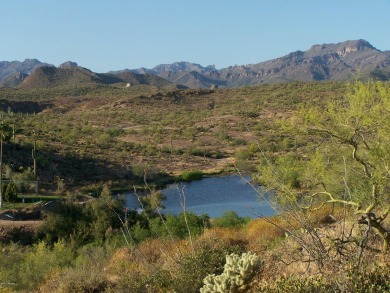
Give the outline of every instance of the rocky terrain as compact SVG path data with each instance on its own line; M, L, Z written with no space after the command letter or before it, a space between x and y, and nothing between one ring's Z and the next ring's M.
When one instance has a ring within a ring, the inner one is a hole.
M313 45L308 51L299 51L293 52L285 56L260 63L237 66L237 65L218 70L213 66L202 67L202 65L185 62L178 62L171 64L159 65L149 70L143 69L135 70L135 72L146 72L155 74L174 83L180 83L189 87L209 87L214 84L220 86L233 87L257 84L262 83L270 83L298 81L347 80L359 75L363 78L375 77L381 79L388 79L390 68L390 52L378 50L368 42L364 40L355 40L332 44Z

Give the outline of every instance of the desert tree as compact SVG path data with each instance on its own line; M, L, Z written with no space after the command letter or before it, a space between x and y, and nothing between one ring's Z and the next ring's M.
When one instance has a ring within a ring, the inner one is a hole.
M297 222L309 236L312 246L301 237L295 238L308 253L309 258L321 267L329 256L329 249L313 223L311 215L326 205L340 209L353 216L352 225L360 228L360 236L353 235L352 229L347 233L345 224L339 236L333 236L332 240L340 255L347 256L346 249L354 246L353 253L361 259L363 248L368 248L367 241L370 232L382 239L381 251L387 252L390 240L390 234L384 222L389 213L390 169L390 85L382 82L365 82L357 81L348 85L348 92L341 98L335 97L317 104L307 103L294 115L284 121L280 121L281 128L292 136L305 134L307 141L305 146L271 154L263 152L258 174L260 182L269 188L272 199L281 212L294 220L289 222L291 229L285 226L286 234L294 236L292 222Z

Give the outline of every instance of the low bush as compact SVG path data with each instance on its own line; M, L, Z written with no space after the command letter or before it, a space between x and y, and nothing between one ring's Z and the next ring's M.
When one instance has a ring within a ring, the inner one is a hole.
M168 290L171 288L173 281L168 271L162 270L157 270L151 274L147 274L137 271L133 271L119 280L116 284L107 290L105 291L108 292L125 293L129 292L136 293L149 293L147 292L159 293L172 292Z
M335 288L322 277L312 278L307 278L291 276L289 277L283 277L277 280L273 283L263 283L260 287L260 292L269 293L280 293L291 292L310 293L314 292L319 293L336 292L340 292L334 290Z
M236 211L227 211L223 213L221 217L217 218L214 219L212 223L214 227L226 227L224 228L233 227L241 227L245 225L250 221L250 217L239 217Z
M328 278L324 276L310 277L299 277L295 276L281 277L274 281L268 282L263 281L261 285L257 288L260 292L271 293L298 292L307 293L316 292L320 293L335 292L373 293L386 292L390 292L390 281L389 277L390 271L390 267L374 267L373 269L363 268L362 270L358 271L354 269L347 269L346 272L337 278Z
M203 175L203 173L201 171L197 170L190 170L188 171L184 171L181 175L181 179L185 181L199 180L202 179Z

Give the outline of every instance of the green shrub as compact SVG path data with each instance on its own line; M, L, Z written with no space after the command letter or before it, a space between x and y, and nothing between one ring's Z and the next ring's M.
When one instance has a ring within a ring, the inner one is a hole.
M109 285L109 283L102 271L92 270L76 269L69 269L60 273L55 280L51 280L44 288L46 292L65 293L95 292L105 292Z
M192 212L186 212L185 215L182 211L179 216L169 215L166 216L166 224L172 235L178 238L182 239L188 237L189 235L188 229L192 236L196 236L201 234L204 229L204 224L203 218L199 216ZM187 230L186 219L188 224L188 228Z
M308 293L316 292L317 293L338 292L333 286L333 285L329 283L321 277L313 278L307 278L291 276L289 277L283 277L278 279L273 283L269 284L265 283L260 286L261 287L260 292L269 293L283 293L287 292Z
M45 293L54 292L58 293L95 292L106 292L106 290L110 284L103 268L106 264L109 257L107 251L107 247L95 246L88 244L77 251L77 258L73 261L71 266L61 267L61 270L57 270L52 273L48 272L44 284L40 286L40 292Z
M139 179L140 182L144 182L145 176L147 181L151 181L155 179L159 176L161 175L159 171L155 167L142 164L136 164L131 167L131 175Z
M121 228L121 224L120 220L117 215L122 211L122 204L120 201L113 198L110 191L109 187L106 183L103 187L101 194L98 199L93 200L89 202L86 207L85 212L90 220L89 227L89 232L92 239L96 241L100 241L104 242L107 236L107 232L111 229Z
M68 201L57 201L52 209L46 212L44 221L37 230L37 237L50 243L54 243L60 239L69 239L74 235L77 241L80 242L84 241L88 236L88 224L89 220L84 212L83 207Z
M135 223L130 229L130 233L131 235L137 243L139 243L150 237L152 237L152 232L150 228L146 225L143 225L139 222Z
M338 292L374 293L385 292L390 292L390 278L389 280L390 270L388 267L376 267L373 269L363 269L363 271L349 270L336 279L330 280L322 276L314 277L295 277L297 276L282 277L270 283L263 282L259 288L259 292L270 293L298 292L303 293L319 292L317 293Z
M5 193L5 201L10 202L15 202L17 201L18 193L17 188L15 184L16 183L11 182L6 186Z
M21 246L15 243L12 243L8 245L0 244L0 255L1 259L0 268L0 281L1 287L5 289L10 287L10 289L15 287L18 281L20 272L20 265L22 261L25 256L26 252Z
M39 227L37 231L37 238L53 243L61 239L72 239L78 244L82 244L95 241L104 243L110 230L121 228L121 223L117 216L122 210L122 203L111 196L108 187L105 185L99 198L90 201L85 205L76 204L68 200L57 201L54 207L46 212L45 217L45 221Z
M232 227L239 227L243 226L249 222L251 218L247 217L239 217L237 213L234 211L227 211L223 213L221 217L217 218L215 218L213 222L213 226L218 227L227 227L225 228Z
M115 285L109 288L106 292L126 292L139 293L152 292L159 293L172 292L168 289L170 289L172 285L172 278L168 271L163 270L159 269L152 274L147 274L141 273L137 271L133 271L119 280Z
M33 183L28 181L35 181L36 179L32 170L30 169L32 168L28 168L21 173L13 173L12 175L12 179L17 182L15 183L18 191L21 192L31 191L35 185L36 184L30 184Z
M240 150L236 152L235 155L236 160L248 160L252 158L252 153L247 150Z
M23 290L31 291L37 288L38 285L52 272L71 265L74 258L74 252L71 247L67 245L62 241L56 242L52 248L43 241L35 245L23 254L23 258L17 263L15 263L17 275L15 277L15 289L25 291Z
M203 173L201 171L197 170L190 170L188 171L184 171L181 175L181 179L185 181L199 180L202 179L203 175Z
M231 143L233 146L246 145L247 143L248 142L244 139L240 138L234 138L231 142Z
M348 271L347 278L347 286L346 291L350 292L363 293L389 292L390 292L390 267L376 267L371 270L369 269L365 269L361 272Z

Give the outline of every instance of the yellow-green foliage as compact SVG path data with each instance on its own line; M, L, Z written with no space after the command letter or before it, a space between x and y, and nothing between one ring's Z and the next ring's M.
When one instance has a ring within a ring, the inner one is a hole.
M0 267L0 282L4 288L9 288L17 290L33 290L52 272L71 265L74 259L74 253L71 247L62 241L55 243L53 247L48 246L45 242L41 241L30 248L25 249L16 245L7 246L3 248L0 255L2 259Z
M260 268L262 263L259 256L253 253L249 252L248 253L244 253L240 256L236 254L231 254L226 256L226 262L223 273L219 275L212 274L207 276L204 280L204 286L200 290L201 293L229 293L244 292L248 289L253 278L255 274Z
M290 135L297 134L304 134L311 143L306 146L281 152L275 154L265 153L258 169L261 183L269 188L274 190L273 197L284 211L313 211L325 204L351 207L357 215L365 217L370 214L370 225L384 241L382 249L386 251L390 241L390 237L383 225L383 221L389 213L388 189L390 185L389 167L390 163L390 84L379 82L356 82L350 85L348 93L343 97L328 98L326 103L313 103L309 100L301 106L301 110L296 112L290 119L281 119L282 131L291 131ZM364 218L359 223L367 223ZM306 217L307 213L299 216Z
M348 269L342 279L336 279L326 278L322 276L311 277L301 277L293 276L277 278L278 279L268 282L264 282L258 286L256 292L271 293L277 293L294 292L309 293L314 292L318 293L339 292L369 293L390 292L390 281L388 277L389 271L389 267L377 267L372 270L366 269L362 271L357 271Z

